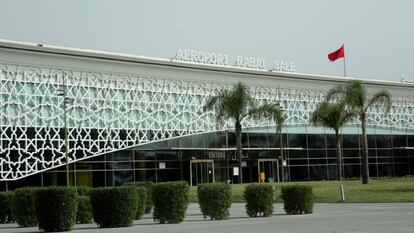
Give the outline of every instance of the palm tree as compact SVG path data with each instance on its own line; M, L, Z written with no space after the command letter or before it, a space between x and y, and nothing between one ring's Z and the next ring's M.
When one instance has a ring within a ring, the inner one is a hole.
M222 122L223 120L230 119L234 120L235 124L236 142L237 151L236 151L239 162L239 183L243 183L242 164L242 128L241 121L253 115L257 107L255 99L250 95L249 91L247 86L240 82L235 84L231 90L224 89L219 91L217 95L210 97L204 107L204 111L211 110L215 111L217 121Z
M284 178L284 173L283 160L284 162L283 147L282 128L287 118L285 111L281 108L280 103L265 103L259 107L253 112L253 116L256 117L261 117L265 118L270 119L275 122L276 126L276 132L279 136L279 140L280 156L282 163L281 169L282 179L282 183L285 179Z
M335 131L336 141L337 166L338 175L337 178L340 182L343 178L342 165L341 140L341 136L339 133L340 129L353 117L354 113L346 110L346 105L343 103L334 103L322 102L315 110L312 114L310 121L316 126L321 126L331 128Z
M369 164L368 155L367 134L366 130L367 126L367 118L368 110L375 105L381 105L385 106L385 114L387 114L391 107L391 95L388 91L384 90L380 90L373 94L371 98L368 97L367 91L362 82L363 81L355 80L343 85L339 85L331 89L328 93L326 97L328 101L337 98L341 99L348 107L354 111L356 115L359 119L361 123L362 134L363 138L362 142L363 148L363 165L362 184L368 184L369 180Z

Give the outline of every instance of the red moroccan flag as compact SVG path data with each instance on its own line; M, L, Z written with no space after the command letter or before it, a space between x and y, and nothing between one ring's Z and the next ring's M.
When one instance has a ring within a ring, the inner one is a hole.
M329 60L332 62L340 58L343 58L345 56L344 45L342 45L339 49L329 54L328 55Z

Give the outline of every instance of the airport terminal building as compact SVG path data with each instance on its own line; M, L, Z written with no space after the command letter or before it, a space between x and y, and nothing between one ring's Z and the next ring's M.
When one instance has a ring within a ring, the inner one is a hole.
M243 182L258 182L261 173L265 173L265 181L277 181L283 176L287 180L331 180L336 178L335 134L331 130L312 126L309 122L310 115L331 87L348 82L351 78L304 74L228 65L226 56L221 56L221 64L208 64L180 59L163 59L67 48L0 40L0 190L13 189L23 186L65 185L66 150L69 162L70 181L72 185L105 186L121 185L126 182L150 180L156 182L179 180L186 180L192 185L209 182L235 182L239 171L233 122L216 123L214 112L204 112L203 107L207 99L221 89L230 88L239 81L248 85L252 94L258 102L279 102L289 117L282 130L283 136L284 160L280 158L278 137L274 123L265 119L259 120L250 119L243 122ZM369 111L368 136L370 175L376 177L414 175L414 83L362 79L370 93L380 89L387 89L393 96L391 111L385 116L383 107L377 106ZM343 164L345 178L359 177L361 173L361 131L359 122L355 121L342 128ZM185 58L197 58L198 54L184 51L179 55Z

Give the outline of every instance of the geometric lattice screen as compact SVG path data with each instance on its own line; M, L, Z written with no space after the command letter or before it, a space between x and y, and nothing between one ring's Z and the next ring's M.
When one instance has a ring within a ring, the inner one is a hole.
M47 67L7 64L0 64L0 176L0 180L15 180L41 171L59 166L65 163L64 148L64 122L63 97L58 95L58 90L62 88L63 79L65 79L67 96L74 100L67 108L67 123L69 134L69 157L71 162L122 148L156 140L232 127L230 121L223 125L216 125L213 112L203 113L203 106L207 98L223 88L229 88L230 86L216 83L183 81L162 77L153 77L137 74L126 74L104 73ZM280 100L288 114L288 125L302 125L308 123L309 115L324 97L324 92L312 90L277 88L277 82L274 87L251 86L251 91L259 102ZM414 96L394 98L390 114L384 118L382 109L373 109L369 114L369 124L384 127L391 127L399 129L414 129ZM268 125L273 123L264 121L247 121L242 124L248 126Z

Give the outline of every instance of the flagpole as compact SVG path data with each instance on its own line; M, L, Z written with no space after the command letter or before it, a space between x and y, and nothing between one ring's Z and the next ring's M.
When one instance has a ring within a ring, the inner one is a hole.
M344 55L343 53L344 57L343 55L343 63L344 73L344 77L346 77L346 63L345 59L346 59L345 53L344 49L345 51L345 46L343 43L342 47L343 46Z
M345 57L344 55L343 61L344 73L344 77L346 77L346 66Z

